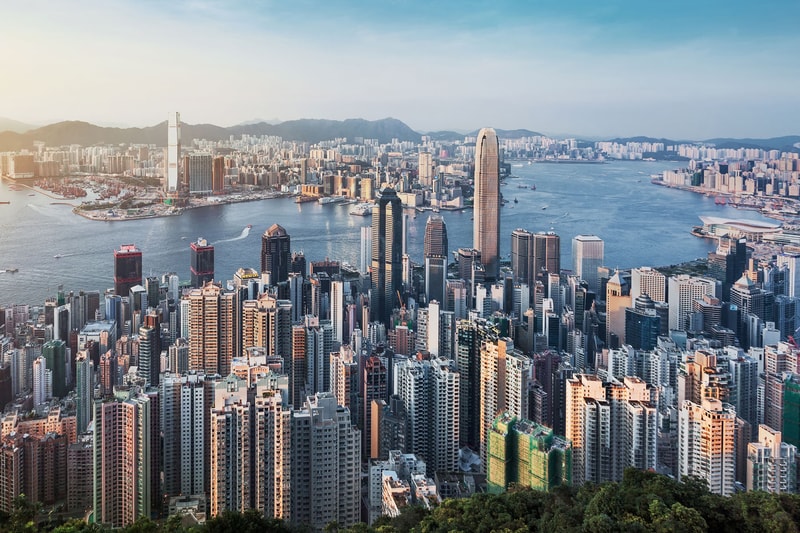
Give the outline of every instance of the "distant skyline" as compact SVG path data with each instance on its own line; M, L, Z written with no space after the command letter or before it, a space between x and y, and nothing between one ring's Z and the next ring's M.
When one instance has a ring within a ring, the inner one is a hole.
M759 2L678 0L655 4L626 0L561 4L520 1L440 1L243 1L187 0L164 3L153 0L98 0L49 2L34 0L4 6L0 20L0 67L5 82L0 87L0 116L35 124L79 119L102 125L147 127L166 120L169 111L179 111L185 123L229 126L266 116L286 121L301 118L398 118L417 131L527 128L545 133L608 137L638 135L684 139L720 137L770 137L800 133L800 107L797 96L800 69L794 68L800 37L796 29L800 6L796 0Z

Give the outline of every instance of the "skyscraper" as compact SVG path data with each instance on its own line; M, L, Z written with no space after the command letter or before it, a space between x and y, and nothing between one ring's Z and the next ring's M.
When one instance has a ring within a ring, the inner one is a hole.
M191 282L192 287L197 288L202 287L206 282L214 280L214 246L209 244L205 238L198 238L197 242L192 242L190 246L190 260Z
M218 373L226 377L230 369L230 363L234 353L234 311L235 293L224 292L221 287L212 283L208 283L201 288L192 290L187 297L189 304L189 369L210 374Z
M178 112L170 112L168 120L168 139L166 180L165 189L168 194L173 194L179 192L179 183L180 179L179 172L179 161L181 149L180 140L180 116Z
M132 244L123 244L119 249L114 251L114 284L115 294L126 298L129 294L131 287L142 284L142 252Z
M586 281L590 290L598 294L600 289L600 282L597 269L602 265L604 258L604 241L595 235L577 235L572 242L572 249L573 269L578 277Z
M480 251L487 279L492 280L497 278L499 271L500 213L499 170L499 142L494 129L490 128L482 128L478 134L475 155L473 247Z
M225 165L225 160L224 156L218 156L213 158L212 173L212 188L214 194L221 194L224 190L224 180L226 172Z
M680 406L678 432L678 458L679 462L678 479L690 476L698 477L706 482L711 492L728 496L734 493L736 455L735 450L735 426L736 414L732 407L714 398L703 398L701 406L688 400Z
M371 321L379 321L388 327L398 292L402 286L402 208L400 199L394 189L386 187L382 192L377 204L373 209L372 218L372 241L371 286L370 305Z
M446 301L446 287L448 256L448 242L446 225L443 218L439 216L433 216L428 218L425 229L424 246L425 270L425 288L428 301L437 300L442 303Z
M67 354L68 349L66 343L60 340L46 342L42 347L42 355L46 361L46 368L52 372L52 397L59 398L65 397L68 391L66 374Z
M281 282L288 280L289 267L291 258L290 251L290 236L283 227L277 224L273 224L265 232L262 237L261 266L261 273L268 272L270 285L276 285Z
M313 396L309 396L303 408L292 412L291 423L292 444L291 449L291 522L296 525L305 524L318 531L334 520L343 527L352 527L360 518L361 490L359 460L361 450L359 431L352 425L348 408L337 406L336 398L329 392L320 392Z
M210 194L213 190L212 179L213 168L212 155L208 153L193 153L188 156L188 167L183 170L188 175L189 189L190 193Z
M645 294L651 299L656 302L666 302L666 277L660 272L650 267L639 267L631 270L631 298L634 302L641 294Z
M521 228L517 228L511 232L511 267L515 281L530 285L534 276L531 263L533 243L533 235L528 231Z
M560 237L555 233L551 231L549 232L540 232L533 235L533 255L532 259L533 275L534 280L541 275L543 271L558 275L560 272ZM527 283L532 284L533 279Z

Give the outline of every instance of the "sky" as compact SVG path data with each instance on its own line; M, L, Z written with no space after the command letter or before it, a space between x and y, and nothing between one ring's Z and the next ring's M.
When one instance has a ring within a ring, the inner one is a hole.
M178 110L184 123L228 126L251 120L334 119L396 117L418 131L452 130L469 131L485 126L507 129L525 128L550 134L602 137L644 135L677 139L704 139L714 137L768 137L800 133L799 0L673 0L666 2L631 0L519 0L355 0L171 0L28 0L0 2L0 116L38 125L71 119L116 126L150 126L165 120L170 111Z

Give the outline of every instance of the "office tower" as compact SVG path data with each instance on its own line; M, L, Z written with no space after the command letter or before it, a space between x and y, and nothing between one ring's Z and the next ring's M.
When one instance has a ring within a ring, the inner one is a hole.
M190 194L210 194L213 190L213 185L212 176L213 170L212 155L208 153L197 153L191 153L188 157L188 166L183 170L188 177L189 189Z
M460 377L452 361L437 358L423 361L406 359L396 364L397 395L402 399L406 415L405 451L423 457L431 472L436 471L458 471L459 431L459 385Z
M278 224L274 224L265 231L262 237L261 262L261 273L269 273L269 285L275 285L288 279L290 259L290 237L284 228Z
M307 267L307 262L303 252L299 251L300 252L292 252L291 257L291 263L290 268L291 272L300 274L304 277L308 276Z
M370 310L370 321L378 321L389 327L397 296L402 286L402 208L400 199L394 189L386 187L382 192L381 196L372 212L372 244Z
M747 476L746 487L748 491L756 490L773 493L795 493L797 482L797 472L796 467L797 447L782 441L781 432L762 424L758 428L758 440L747 445Z
M522 228L517 228L511 232L511 267L515 281L526 284L530 286L535 278L535 272L531 263L532 259L534 246L532 233Z
M800 298L800 254L783 252L777 255L776 262L778 267L786 267L788 276L786 283L786 295L795 298Z
M179 159L181 154L180 133L180 116L178 112L170 112L168 119L167 160L167 167L165 185L166 194L173 194L179 192L180 185Z
M122 297L127 297L132 287L142 284L142 252L132 244L125 244L120 246L120 249L114 251L114 286L115 294Z
M558 485L572 485L572 451L570 443L562 437L555 435L552 429L523 418L512 416L502 411L494 420L489 434L487 476L488 492L493 493L501 493L506 491L512 483L524 487L529 487L535 490L548 491Z
M198 238L197 242L192 242L190 246L190 260L191 286L195 288L201 288L206 282L213 281L214 277L214 246L209 244L207 240L203 238Z
M361 487L360 478L360 433L351 423L349 410L336 404L336 400L330 393L321 392L308 398L302 409L293 411L291 419L292 446L291 451L291 522L295 525L306 525L315 530L322 530L329 522L336 522L342 527L351 527L360 520Z
M361 419L362 451L365 458L377 458L379 452L377 444L378 435L373 435L372 411L371 406L372 400L386 400L389 383L387 369L379 356L374 353L363 362L363 368L361 372L361 384L360 388L362 395L362 414ZM376 444L373 448L373 440Z
M533 280L529 281L529 285L536 279L540 277L544 271L556 275L560 275L560 237L552 231L548 232L539 232L533 235L532 265L533 273Z
M94 366L88 351L79 351L76 360L76 405L77 431L79 434L85 432L92 418L93 410L94 384Z
M367 273L371 263L372 251L372 227L363 226L360 231L360 255L359 272L363 273Z
M496 279L499 273L500 211L499 166L499 142L494 129L490 128L484 128L479 131L476 146L475 156L473 226L473 247L480 251L482 260L488 281Z
M661 302L666 302L666 278L661 272L649 267L640 267L631 270L631 299L635 301L640 296L644 294L654 301Z
M647 384L638 377L626 377L621 381L603 382L595 375L577 374L566 381L566 407L565 420L566 438L573 446L573 481L577 484L588 482L598 483L621 480L625 468L632 467L643 470L655 469L657 465L657 415L656 406L650 403L651 391Z
M493 420L500 411L507 411L511 416L526 417L528 412L528 390L532 375L532 360L514 347L512 341L506 337L484 342L480 349L480 376L479 380L480 394L480 451L483 464L487 465L488 455L488 436Z
M590 291L599 294L600 288L600 281L598 273L598 268L603 265L604 257L604 241L595 235L576 235L572 241L572 251L573 269L578 278L586 281Z
M163 491L168 497L203 494L207 491L208 468L205 459L206 453L205 436L208 420L206 405L210 399L204 375L191 373L187 375L165 374L159 385L160 389L160 418L163 435L162 442L163 466Z
M612 342L612 335L616 335L619 340L620 345L625 343L625 311L631 304L631 299L626 281L617 269L614 274L608 281L606 285L606 344L611 347L615 347Z
M747 268L749 253L746 244L746 238L735 239L727 238L720 238L715 252L709 252L707 258L708 271L707 276L720 282L721 286L720 298L728 302L731 286L740 278Z
M220 194L224 192L224 184L226 172L225 165L225 160L224 156L217 156L213 158L212 169L212 192L215 194Z
M625 343L630 345L637 350L651 350L655 348L661 327L661 320L656 311L652 302L646 294L637 297L637 303L635 308L626 308L624 321L625 327ZM640 304L645 307L639 309L639 302L646 298L649 303Z
M191 290L187 298L189 302L189 370L225 376L230 372L230 362L233 356L234 344L234 293L224 292L220 286L208 282L201 288Z
M66 343L60 340L46 342L42 347L42 355L47 362L47 368L52 372L52 395L56 398L61 398L67 395L68 387L66 373L66 368L68 357L68 349Z
M708 278L690 276L684 274L670 277L668 281L669 325L669 330L685 330L688 326L688 318L692 311L694 301L706 295L716 297L716 281Z
M446 302L446 290L448 255L448 241L446 224L443 218L439 216L433 216L428 218L425 229L424 244L425 276L425 288L427 301L436 300Z
M421 186L426 187L431 187L433 184L433 177L434 173L432 155L430 152L425 151L421 151L418 156L418 179Z
M734 493L736 455L735 450L735 428L736 414L730 406L715 398L703 398L700 405L690 401L683 402L679 410L678 441L678 479L690 476L697 477L705 481L711 492L728 496Z
M143 516L150 516L154 494L160 496L158 477L153 475L153 467L158 465L158 445L153 443L154 437L158 444L158 412L157 399L136 388L120 392L116 398L95 403L94 456L94 519L97 523L116 528L126 527Z

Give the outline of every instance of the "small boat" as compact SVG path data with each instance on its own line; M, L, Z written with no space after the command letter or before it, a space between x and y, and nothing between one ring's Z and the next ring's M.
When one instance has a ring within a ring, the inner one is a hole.
M514 198L514 203L518 203L518 199L516 198Z
M56 259L59 259L63 257L61 254L57 254L53 256L55 260Z
M12 268L10 268L6 269L6 272L11 273L16 273L20 270L18 268L14 267Z
M36 196L35 193L29 193L28 196Z
M249 224L245 227L248 229L252 229L252 225L250 224Z
M546 205L545 205L541 207L542 210L546 210L548 206Z
M535 190L534 191L536 190L536 186L535 184L531 186L531 190Z

